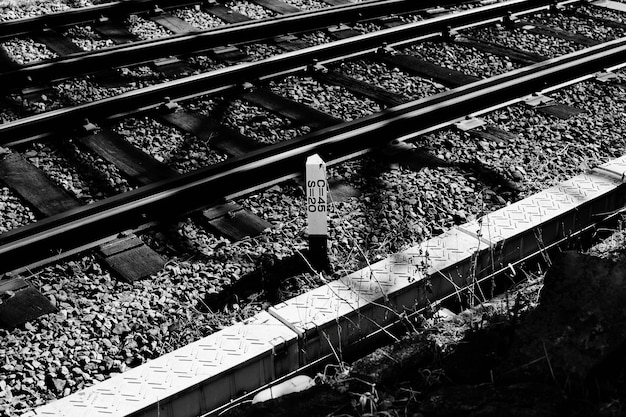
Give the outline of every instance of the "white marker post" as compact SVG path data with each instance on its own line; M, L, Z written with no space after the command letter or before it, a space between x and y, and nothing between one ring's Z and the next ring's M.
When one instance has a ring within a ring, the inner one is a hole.
M314 268L318 269L329 270L329 265L327 250L328 220L327 214L328 210L328 187L326 173L326 165L319 155L315 154L307 158L306 163L306 207L308 219L309 251L309 258Z

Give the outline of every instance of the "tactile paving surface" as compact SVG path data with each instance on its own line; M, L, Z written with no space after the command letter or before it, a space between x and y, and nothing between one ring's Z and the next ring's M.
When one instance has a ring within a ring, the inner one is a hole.
M539 245L546 245L552 242L578 227L590 221L591 213L579 210L582 205L601 198L616 190L621 182L612 176L593 172L574 177L560 184L496 211L486 215L479 219L459 227L474 236L479 236L494 244L505 244L509 247L516 247L521 251L511 250L501 261L509 262L511 256L520 258L526 256Z
M436 237L429 239L421 244L402 252L399 256L408 258L409 262L422 268L426 265L426 272L430 275L444 271L454 266L457 266L471 256L488 247L488 242L477 237L469 236L462 232L458 228L454 228ZM397 259L398 255L393 256Z
M626 4L618 2L619 1L605 0L598 0L600 1L596 1L592 2L592 4L599 7L603 7L614 10L626 13Z
M469 235L456 229L452 229L405 251L391 256L386 259L340 279L344 284L365 300L360 309L360 316L351 320L358 321L361 330L365 331L390 324L396 320L399 314L413 312L427 305L429 300L434 300L450 291L454 291L455 285L461 287L465 285L467 276L472 272L473 262L480 263L481 255L490 246L480 239Z
M488 245L479 239L471 236L456 229L452 229L442 234L405 251L391 256L386 259L340 279L346 286L352 289L361 297L369 301L377 300L386 295L390 295L413 285L426 277L460 264L471 261L471 257L479 250L487 249Z
M272 308L270 312L286 324L290 326L299 333L304 332L309 329L326 325L330 322L332 322L343 316L356 311L364 302L354 291L339 281L332 281L330 283L293 298Z
M590 174L578 176L525 199L489 214L476 221L465 224L461 228L475 235L479 235L494 243L504 239L508 239L548 221L560 216L584 203L589 201L615 189L619 182L608 177Z
M617 158L599 166L598 165L598 169L615 175L622 181L626 178L626 154L624 156Z
M337 280L270 308L268 312L299 334L300 338L301 360L303 364L332 353L336 349L341 349L356 341L367 331L372 323L365 317L361 315L360 309L368 303L353 290Z
M297 367L296 334L264 311L247 322L239 323L133 369L111 378L94 386L44 406L36 410L37 416L124 416L139 412L143 415L157 415L157 405L159 401L165 402L171 396L177 396L189 389L196 389L197 384L211 384L216 377L227 379L232 376L228 371L264 356L272 360L272 353L277 348L282 348L290 344L294 345L293 356L282 359ZM212 389L209 404L193 404L190 408L205 412L228 401L237 394L228 389L221 393L219 389ZM246 377L259 386L272 380L279 375L274 375L271 369L265 376L256 365ZM171 416L163 410L158 410L161 416L176 417L189 414L181 413ZM217 381L217 386L230 388L233 384Z
M427 298L432 299L448 291L454 291L454 285L465 286L463 271L467 273L477 252L488 249L488 244L459 230L453 229L418 246L390 257L324 286L275 306L270 313L300 334L306 346L306 362L332 352L331 346L347 346L367 335L372 331L388 324L398 317L393 312L412 311L425 306ZM441 283L440 275L431 280L430 274L446 274L446 281Z

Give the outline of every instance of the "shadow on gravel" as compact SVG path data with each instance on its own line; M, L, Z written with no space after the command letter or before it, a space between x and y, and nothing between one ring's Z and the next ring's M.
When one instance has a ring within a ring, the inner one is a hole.
M216 293L208 293L202 302L196 306L200 311L207 312L207 307L212 311L221 310L224 306L239 302L256 293L263 293L266 301L273 304L280 302L279 290L286 281L300 274L311 271L310 263L305 258L309 256L306 250L301 254L297 253L291 256L279 259L272 255L263 255L260 262L261 266L250 273L243 276L232 284L224 287L223 291Z
M398 163L402 166L415 171L425 168L448 167L455 167L461 170L472 174L483 184L496 192L505 193L517 192L521 191L519 184L507 178L502 174L494 169L489 167L483 162L478 159L466 162L450 162L433 155L433 149L422 147L410 149L400 154L393 155L394 162Z

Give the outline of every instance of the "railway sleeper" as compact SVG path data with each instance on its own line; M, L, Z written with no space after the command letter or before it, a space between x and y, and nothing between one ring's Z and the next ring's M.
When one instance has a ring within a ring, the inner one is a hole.
M387 52L374 55L378 59L387 64L404 70L411 74L431 79L448 87L457 87L475 82L481 80L481 78L469 75L459 71L440 66L411 55L393 55Z
M204 7L204 11L230 24L240 23L245 22L252 20L251 18L243 14L237 12L225 6L218 4L214 2L209 2L209 4Z
M362 33L344 24L340 24L327 28L327 33L336 40L340 40L362 35Z
M63 35L53 29L44 29L44 30L36 34L34 38L37 41L46 45L51 50L60 56L64 56L84 52L84 50L70 39ZM91 75L97 82L104 86L116 87L128 84L118 72L111 68L104 68Z
M79 138L79 143L108 162L114 165L128 178L141 185L145 185L176 176L178 172L167 165L133 146L120 135L112 131L104 130ZM228 203L205 210L202 217L213 230L233 240L240 240L247 236L256 236L272 225L233 202ZM189 133L195 134L208 139L213 131L207 132L203 128L220 128L208 118L203 121L202 116L183 113L168 113L158 116L161 120ZM124 259L121 255L111 258L112 254L106 254L103 258L107 264L117 271L121 271L125 279L135 281L146 274L139 274L129 266L123 266ZM152 253L146 253L147 258L154 259L155 268L160 262ZM144 249L137 249L133 252L143 253ZM131 260L136 255L126 254ZM147 266L146 273L151 269Z
M309 126L314 129L321 129L342 123L344 121L340 119L306 105L278 95L267 89L263 88L258 88L242 94L242 98L249 102L286 118L299 125L304 125Z
M240 240L249 236L257 236L265 230L274 226L265 220L246 210L237 203L231 201L220 205L214 206L202 212L202 219L212 228L220 234L225 236L232 240Z
M209 50L209 54L215 59L221 61L230 65L239 63L244 62L248 62L252 60L252 58L240 49L232 45L226 46L213 48Z
M49 217L79 207L80 203L76 198L50 180L45 173L23 158L17 153L12 153L0 161L0 179L8 186L42 217ZM125 280L132 281L145 278L161 269L165 263L161 257L138 238L133 239L123 236L99 248L99 254L107 266Z
M524 104L533 109L541 113L553 116L564 120L584 112L584 110L571 106L559 103L551 97L540 94L534 94L524 99Z
M182 75L189 74L193 69L183 61L176 57L165 57L153 61L150 66L156 71L162 74L167 77L176 77Z
M160 13L149 17L148 19L158 24L168 30L176 34L191 33L199 31L200 30L188 23L186 21L168 13Z
M594 46L602 43L601 41L561 29L535 23L520 21L515 24L514 27L518 28L530 33L552 37L586 46Z
M279 14L297 13L302 11L297 7L279 0L251 0L252 2L275 12Z
M0 47L0 72L6 72L16 70L20 68L22 66L16 62L12 59L11 59L4 48Z
M121 235L113 241L102 245L98 247L98 255L103 262L120 277L126 281L132 282L146 278L160 271L165 266L165 260L156 252L146 245L140 238L133 234L128 235Z
M4 328L12 329L46 314L57 312L57 308L31 284L27 280L18 277L0 281L0 326Z

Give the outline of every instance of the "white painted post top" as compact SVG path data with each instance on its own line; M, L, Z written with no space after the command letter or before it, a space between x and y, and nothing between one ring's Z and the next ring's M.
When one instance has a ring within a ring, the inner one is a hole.
M306 165L306 206L308 217L308 231L309 235L321 235L326 236L328 232L327 221L327 214L328 192L326 172L326 165L319 155L315 154L307 158Z

